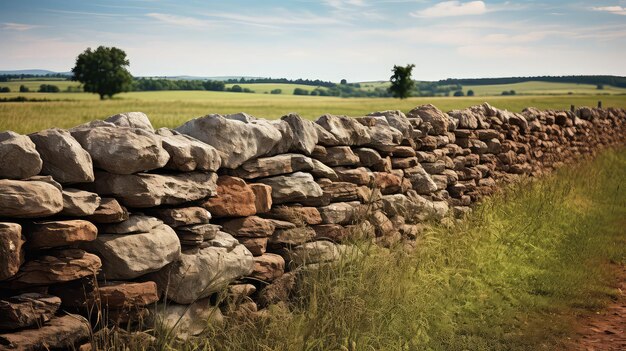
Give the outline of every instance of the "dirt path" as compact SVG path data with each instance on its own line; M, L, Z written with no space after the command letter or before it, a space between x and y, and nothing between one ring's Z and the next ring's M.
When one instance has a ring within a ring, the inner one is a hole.
M626 350L626 266L615 266L615 270L618 278L618 283L617 287L620 293L616 301L612 302L605 310L579 316L576 336L572 341L571 350L590 351L621 351Z

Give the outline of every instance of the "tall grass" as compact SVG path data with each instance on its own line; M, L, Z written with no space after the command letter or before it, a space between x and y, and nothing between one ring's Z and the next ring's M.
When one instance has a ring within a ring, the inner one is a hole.
M305 278L301 286L300 297L289 310L283 307L273 307L266 318L247 321L233 321L211 330L202 347L211 350L542 350L559 349L560 342L571 332L570 321L580 309L600 309L616 292L611 287L611 262L623 263L625 258L626 192L622 183L626 176L626 150L603 153L594 161L561 170L538 181L523 180L484 202L464 221L451 228L436 226L426 232L419 240L416 252L408 253L400 248L384 249L367 245L360 245L366 255L332 268L324 268Z

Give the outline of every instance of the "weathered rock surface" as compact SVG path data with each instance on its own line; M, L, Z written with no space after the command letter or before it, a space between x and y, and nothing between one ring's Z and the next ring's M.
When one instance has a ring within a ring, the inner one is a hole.
M265 155L279 142L282 136L279 131L266 121L255 120L243 122L239 120L227 118L224 116L214 114L190 120L175 130L191 136L214 147L220 154L222 161L222 167L234 169L251 159Z
M19 179L24 179L39 174L42 168L42 161L40 156L36 149L35 144L27 137L11 131L0 132L0 178Z
M229 220L222 223L222 230L236 237L266 237L271 236L275 229L275 225L271 220L265 219L255 216L251 216Z
M255 203L256 213L260 213L258 214L269 212L273 204L271 195L272 193L272 189L269 185L258 183L253 184L248 184L254 193L255 197Z
M244 163L240 167L233 171L234 175L246 179L252 179L292 173L298 171L311 171L314 167L312 161L309 157L299 154L281 154L275 156L258 158Z
M285 268L285 262L283 258L279 255L268 253L261 256L254 257L254 268L250 276L250 277L264 281L270 282L283 275Z
M83 317L76 315L69 314L64 316L53 318L46 324L42 327L38 329L26 329L11 333L5 334L0 334L0 350L38 350L57 349L70 350L75 348L79 342L87 340L89 336L90 327L87 321Z
M175 227L198 224L204 224L208 223L212 217L211 213L207 210L201 207L183 207L181 208L161 208L147 209L145 212L160 219L166 224L172 227Z
M317 129L312 121L306 120L295 114L289 114L281 117L281 120L287 122L293 131L294 137L291 150L302 153L310 156L318 141L318 136Z
M28 135L35 145L43 161L42 174L50 175L57 181L64 184L90 182L94 181L94 175L92 159L89 153L83 149L77 140L73 138L67 130L53 128Z
M317 152L322 150L316 148L312 156L324 164L331 167L340 166L353 166L359 164L359 157L354 153L350 147L346 146L338 146L334 147L330 147L324 149L323 152Z
M62 190L63 204L63 209L60 214L62 215L79 217L93 215L100 205L101 199L97 194L76 189L71 189L67 188Z
M107 223L116 223L121 222L128 219L129 217L128 211L122 206L119 203L116 199L112 198L101 198L100 204L96 210L93 214L87 217L88 220L94 223L104 224Z
M251 238L243 237L236 239L249 250L253 256L260 256L264 254L267 250L268 238L266 237Z
M5 280L15 275L18 271L21 264L23 263L24 255L22 248L24 241L22 237L22 229L19 224L13 223L0 222L0 281Z
M347 146L368 144L371 140L371 137L367 128L362 125L354 119L344 116L336 116L327 114L318 118L315 122L327 131L332 134L341 145L347 145Z
M128 219L119 223L104 225L101 226L101 234L125 234L144 233L148 233L154 228L163 224L162 221L154 217L142 215L130 215Z
M160 128L155 132L161 137L163 147L171 157L165 167L165 168L183 171L191 171L195 170L210 171L217 171L221 164L221 158L217 150L211 146L187 135L165 128Z
M260 306L264 307L281 302L288 301L292 293L296 286L297 276L296 272L288 272L276 279L262 290L259 293L258 302Z
M57 247L73 245L88 241L92 241L96 238L98 231L95 225L90 222L83 220L66 220L64 221L56 221L36 222L28 226L25 235L27 239L27 247L32 250Z
M33 293L27 293L11 297L7 299L0 300L0 330L13 330L38 325L42 325L50 320L54 315L60 306L61 301L58 297Z
M182 305L169 303L165 306L160 306L156 307L158 324L163 326L167 330L177 337L184 340L190 337L199 335L207 330L209 324L219 324L223 323L223 315L218 307L211 305L210 299L203 299L198 301L194 301L189 305Z
M0 217L11 217L24 218L43 217L53 215L59 213L63 208L63 199L61 191L55 186L45 182L39 181L24 181L0 179Z
M181 250L180 242L174 230L168 226L161 224L151 229L149 233L140 233L128 235L100 234L94 241L81 245L87 250L95 253L103 259L102 275L107 279L132 279L148 273L154 272L179 258Z
M255 194L251 187L246 184L246 182L239 178L228 176L221 176L217 179L216 188L216 196L205 200L200 204L216 217L233 217L254 215L256 213L255 198Z
M122 127L126 127L142 129L149 131L155 131L148 117L145 113L141 112L125 112L127 113L122 113L111 116L105 119L105 122L111 123L117 126Z
M145 282L127 282L101 283L97 289L101 303L110 308L126 308L134 306L146 306L158 301L159 300L156 283L150 281Z
M167 163L170 157L163 147L161 139L155 134L142 129L118 127L100 127L88 129L74 129L70 133L91 156L94 166L114 174L129 174L161 168Z
M188 304L202 298L207 297L237 278L250 274L254 266L253 255L242 245L237 245L233 248L217 247L209 247L183 252L180 259L168 265L158 272L149 276L158 284L159 288L164 292L167 287L167 297L177 303Z
M407 117L412 118L421 118L421 120L430 124L434 135L442 135L447 132L450 121L449 117L437 108L430 104L419 106L410 111L407 115Z
M316 235L315 230L310 227L295 227L297 228L283 229L279 229L275 230L273 234L269 240L269 244L273 247L280 246L292 246L299 245L312 240Z
M50 284L66 282L88 276L93 276L101 266L101 259L97 256L78 249L65 249L47 252L46 254L28 261L21 267L19 271L9 282L10 286L14 288L20 288L30 286L50 285Z
M312 198L319 197L323 195L322 189L320 187L314 180L312 175L304 172L298 172L288 175L266 178L258 180L260 182L268 185L272 187L272 199L274 204L279 204L291 202L298 202Z
M355 218L356 210L355 212L355 207L357 207L361 204L358 202L347 203L341 202L333 203L327 206L317 208L318 209L322 218L322 223L327 224L350 224Z
M334 261L340 258L340 253L337 247L334 243L327 241L315 241L313 242L305 243L290 250L288 254L288 264L297 266Z
M293 206L289 207L285 206L278 206L272 208L271 212L263 215L267 217L290 222L298 224L302 226L306 224L313 225L320 224L322 221L319 211L314 207L305 207Z
M127 206L141 208L163 205L175 205L215 195L217 177L215 173L208 173L192 172L169 175L141 173L130 175L121 175L104 172L96 172L96 180L94 184L95 191L101 195L112 195Z

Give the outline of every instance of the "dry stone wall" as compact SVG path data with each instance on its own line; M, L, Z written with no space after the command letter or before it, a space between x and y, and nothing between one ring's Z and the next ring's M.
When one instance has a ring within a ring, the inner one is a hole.
M384 111L357 118L325 115L312 122L292 113L271 122L242 113L230 115L209 115L191 120L176 129L154 129L145 113L124 113L68 129L50 129L28 135L0 132L0 349L66 348L86 341L90 326L77 316L93 317L93 310L105 309L107 323L120 324L158 317L166 323L183 325L184 336L202 331L202 321L220 315L253 314L271 304L288 299L300 273L355 253L351 240L371 240L382 245L406 244L410 247L428 219L438 221L463 217L477 200L495 190L499 183L521 174L536 175L607 146L624 143L626 134L626 110L580 108L574 111L540 111L531 107L518 114L500 110L486 104L445 113L430 105L419 106L409 112ZM213 297L226 288L228 304ZM148 307L161 302L161 309Z

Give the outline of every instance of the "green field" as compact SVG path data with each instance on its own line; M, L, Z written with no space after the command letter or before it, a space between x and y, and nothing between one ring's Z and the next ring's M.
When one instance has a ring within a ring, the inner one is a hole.
M603 90L597 90L596 85L586 84L560 83L545 82L532 81L523 83L507 84L485 85L473 86L467 85L463 86L463 90L466 95L468 90L473 90L476 95L484 96L491 95L500 95L504 91L514 90L516 94L533 95L566 95L570 93L575 94L588 94L592 95L617 94L626 94L626 89L609 86L604 86Z
M84 93L0 93L0 97L25 96L29 98L40 99L45 98L57 101L35 102L10 102L0 103L0 130L12 130L22 133L26 133L53 127L67 128L95 119L103 119L110 115L122 112L135 111L146 112L156 127L175 127L192 118L212 113L229 114L243 111L258 117L274 119L291 112L295 112L306 118L313 119L325 113L354 116L359 116L370 112L384 110L400 110L407 112L416 106L431 103L445 111L462 108L482 103L486 101L499 108L519 112L525 107L532 106L544 109L569 109L571 104L578 106L595 106L598 100L602 100L605 107L612 106L626 108L626 95L599 96L591 95L535 96L452 97L412 98L401 100L389 98L349 98L238 93L199 91L159 91L155 92L133 92L120 94L111 100L100 101L97 95Z
M80 83L75 81L61 80L49 79L41 80L43 79L32 80L26 79L24 80L18 80L6 82L0 82L0 87L9 87L12 92L19 92L20 85L24 85L32 91L37 91L42 84L46 84L55 85L59 87L61 91L65 91L69 87L73 87L77 88L80 87ZM0 97L6 97L3 93Z

